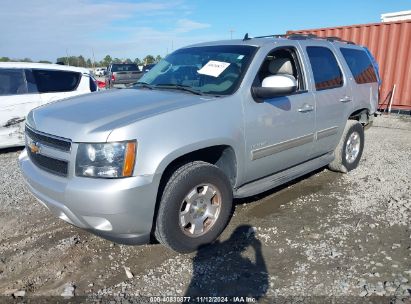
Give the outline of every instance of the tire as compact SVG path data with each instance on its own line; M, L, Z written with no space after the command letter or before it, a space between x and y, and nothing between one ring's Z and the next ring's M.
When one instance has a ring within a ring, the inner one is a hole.
M339 143L334 152L335 159L327 166L330 170L339 172L346 173L356 168L358 165L362 155L364 146L364 130L362 125L358 121L352 120L348 120Z
M199 246L213 242L222 232L226 226L231 216L233 195L231 185L227 177L218 167L208 163L200 161L195 161L182 166L174 172L168 181L164 189L161 199L158 211L155 229L155 236L159 242L177 252L184 253L195 251ZM196 225L199 221L203 224Z

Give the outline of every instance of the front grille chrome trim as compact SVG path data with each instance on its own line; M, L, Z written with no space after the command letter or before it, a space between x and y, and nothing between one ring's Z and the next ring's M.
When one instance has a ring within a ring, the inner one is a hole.
M66 152L70 152L72 143L71 140L64 138L48 134L35 130L31 129L30 127L26 125L25 129L26 133L27 136L34 141L39 142L52 148Z
M72 145L71 140L66 139L40 132L32 129L26 125L25 131L26 143L26 150L31 161L39 168L49 173L59 176L68 177L69 169L69 165L71 157L71 151Z

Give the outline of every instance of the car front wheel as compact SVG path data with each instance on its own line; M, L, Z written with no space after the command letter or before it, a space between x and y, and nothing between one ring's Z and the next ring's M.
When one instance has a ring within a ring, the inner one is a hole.
M164 245L178 252L184 253L194 251L201 245L213 242L221 233L227 224L231 214L232 204L232 189L229 181L225 174L217 167L211 164L199 161L195 161L187 164L181 167L171 176L166 185L161 199L156 222L155 235L158 241Z

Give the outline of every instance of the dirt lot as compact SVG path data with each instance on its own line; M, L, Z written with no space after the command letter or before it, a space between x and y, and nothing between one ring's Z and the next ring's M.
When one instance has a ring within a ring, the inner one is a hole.
M17 158L20 151L1 151L0 156L0 290L0 302L18 297L74 295L117 296L177 296L192 295L215 296L227 295L252 297L263 302L270 299L298 299L306 296L305 301L316 303L331 297L345 303L350 301L364 303L364 298L385 303L394 298L399 303L411 303L411 118L394 117L378 117L373 127L367 130L365 150L358 169L346 175L320 170L293 183L252 198L237 201L234 217L218 242L191 255L179 255L156 244L141 246L123 246L99 238L56 219L28 193L18 169Z

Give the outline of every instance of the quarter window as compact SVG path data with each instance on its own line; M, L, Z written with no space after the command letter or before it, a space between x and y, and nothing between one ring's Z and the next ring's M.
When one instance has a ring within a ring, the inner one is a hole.
M315 84L317 90L322 90L335 88L343 85L343 76L340 68L334 55L330 49L323 47L307 47L307 53L309 58L313 73Z
M27 94L27 87L25 79L24 72L22 69L0 69L0 95L6 95Z
M89 76L89 83L90 91L93 92L97 91L97 87L96 80L93 78L95 77Z
M26 68L25 73L27 85L28 93L38 93L36 82L33 75L32 70Z
M361 84L368 83L377 82L377 78L374 67L369 57L365 52L366 51L345 48L341 48L342 55L346 61L353 76L357 84Z
M33 75L36 81L39 93L58 92L66 92L75 90L77 88L81 78L81 73L68 71L44 70L33 70Z

